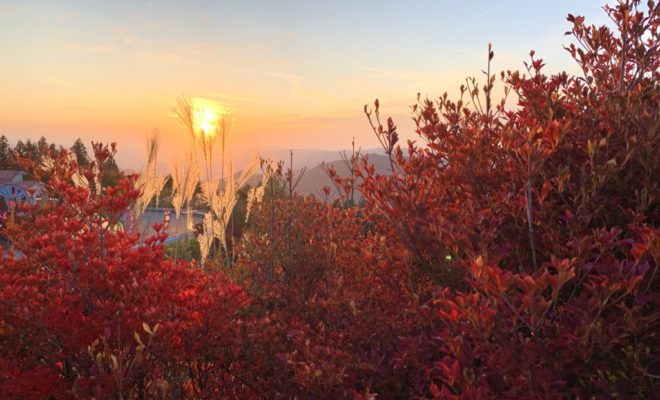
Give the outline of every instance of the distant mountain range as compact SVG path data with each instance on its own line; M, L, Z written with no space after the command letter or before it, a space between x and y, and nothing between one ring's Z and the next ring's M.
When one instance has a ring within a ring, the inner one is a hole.
M340 153L345 152L350 153L350 150L330 150L308 149L292 149L293 153L293 169L298 170L305 167L309 168L313 168L324 162L332 162L341 158ZM260 157L271 159L276 162L283 161L288 168L290 161L290 149L277 149L269 149L265 150L260 153ZM251 161L254 156L251 152L243 154L233 154L232 159L234 164L235 170L239 170L245 167ZM169 173L169 164L161 160L158 164L158 170L164 173ZM378 148L366 149L361 151L362 154L383 154L383 150ZM139 172L139 168L122 168L123 172L130 173Z
M303 195L315 195L317 198L322 196L323 188L327 186L331 189L330 199L334 199L339 195L333 183L325 171L322 163L333 167L340 176L348 176L350 172L349 168L341 158L342 151L334 151L302 149L293 149L293 163L294 171L299 171L303 168L307 168L296 189L297 193ZM386 175L391 173L388 157L384 155L382 149L368 149L361 151L361 154L366 155L370 164L374 165L376 173ZM283 160L287 168L290 161L290 151L282 149L267 152L261 157L270 158L276 161ZM355 193L356 201L361 197L359 193ZM346 154L350 154L350 150L345 150Z
M318 199L321 195L325 185L331 189L330 199L336 198L339 194L330 178L326 173L322 165L317 164L317 166L308 169L304 174L296 188L296 192L302 195L315 195ZM381 154L367 154L368 162L374 166L377 174L388 175L391 173L388 156ZM326 166L332 166L340 176L348 176L350 172L349 168L342 159L326 162ZM360 194L356 191L354 200L357 201L361 198ZM361 183L358 180L358 185Z
M293 168L296 173L303 168L307 168L296 189L297 193L301 195L313 195L318 198L322 196L324 186L331 188L330 198L334 200L338 195L337 190L323 168L322 163L334 167L340 176L347 176L350 172L348 167L341 158L342 151L303 149L293 149ZM370 164L374 165L376 174L388 175L391 173L388 157L384 154L382 149L367 149L360 152L367 157ZM261 157L271 159L276 162L283 161L286 169L290 165L290 149L275 149L262 152ZM261 173L250 179L249 184L256 185L261 181ZM160 171L169 172L169 168L166 164L161 162L158 167ZM236 165L242 168L248 161L243 161L239 159ZM361 194L355 193L355 201L359 200ZM137 171L125 169L124 172L135 172ZM345 150L347 155L350 154L350 150ZM240 169L235 175L240 175Z
M323 197L323 188L327 186L331 190L330 199L332 200L338 197L339 193L324 168L333 167L340 176L348 176L350 173L350 169L342 159L340 153L336 151L301 150L294 150L293 159L294 172L297 173L303 168L307 168L295 190L299 195L313 195L318 198ZM377 174L388 175L391 173L389 161L388 157L381 153L362 153L374 167ZM269 157L275 161L285 161L285 168L288 168L290 154L288 150L283 150L277 152L267 153L263 157ZM260 173L249 181L250 185L255 185L259 183L262 178ZM361 197L360 193L356 191L354 200L358 202Z
M305 149L292 149L293 153L293 169L298 170L305 167L310 168L316 167L323 162L329 163L341 159L341 153L345 152L350 155L351 150L327 150ZM269 158L275 161L284 161L286 166L288 167L290 159L290 149L273 149L264 151L261 156L264 158ZM384 154L382 149L372 148L374 149L366 149L361 151L362 154Z

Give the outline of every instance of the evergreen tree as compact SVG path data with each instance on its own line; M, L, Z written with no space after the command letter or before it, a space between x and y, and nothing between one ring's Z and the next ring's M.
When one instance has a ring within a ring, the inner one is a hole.
M27 149L26 145L22 140L18 140L15 147L14 148L15 153L19 156L21 157L25 157L27 153Z
M115 186L119 181L122 175L116 162L112 155L105 163L103 167L102 182L104 186Z
M4 134L0 138L0 169L9 169L13 164L12 150L9 144L8 140Z
M90 161L87 151L86 147L79 137L74 143L70 150L75 155L78 165L82 167L89 165Z
M61 151L63 151L62 146L59 146L59 150L58 148L54 143L50 143L48 149L48 150L51 155L51 157L56 158Z
M37 144L33 142L28 138L25 143L19 140L15 148L15 152L16 151L20 157L35 161L38 159L39 153L38 149Z
M37 155L39 160L43 159L43 157L49 153L49 144L44 136L42 136L37 143Z

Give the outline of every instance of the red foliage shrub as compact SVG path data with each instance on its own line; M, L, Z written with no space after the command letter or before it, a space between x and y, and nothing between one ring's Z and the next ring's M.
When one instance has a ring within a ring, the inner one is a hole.
M220 276L207 275L193 265L175 264L165 259L161 245L164 235L158 231L146 243L138 244L136 237L116 229L122 216L137 196L133 178L126 178L116 186L100 190L74 187L70 182L76 167L61 156L55 164L47 191L50 198L33 204L16 204L15 220L7 222L6 234L12 243L12 251L1 253L0 280L0 390L4 398L128 398L214 398L220 396L240 396L250 390L234 376L236 343L235 330L241 325L236 313L247 304L247 297L239 287ZM110 151L107 147L96 146L97 163ZM90 168L84 175L92 182L96 177Z
M397 146L398 134L393 120L381 123L378 101L373 111L365 110L391 162L392 175L378 177L366 162L362 173L365 208L348 211L297 198L263 209L243 261L252 265L256 315L262 315L278 338L274 357L281 361L278 393L293 393L307 397L371 397L374 393L387 398L598 398L605 397L648 398L657 390L658 258L658 148L658 5L639 12L639 1L608 9L620 36L604 28L586 27L581 17L568 17L575 25L571 32L582 49L568 48L584 71L584 77L543 74L543 61L532 56L525 75L514 71L500 74L508 92L517 97L518 106L512 110L491 100L496 77L487 72L487 84L481 90L474 79L462 90L468 98L454 102L444 96L437 101L421 100L415 109L416 130L424 144L408 143L406 152ZM337 177L337 187L346 186L347 179Z
M660 8L651 2L644 13L636 0L606 9L618 30L619 36L604 27L585 26L583 17L569 16L577 43L568 48L584 72L584 77L542 74L544 63L532 53L527 77L515 71L501 74L506 86L518 96L518 107L508 112L502 103L493 108L490 98L495 77L488 74L483 103L479 103L479 91L475 83L465 89L476 107L469 110L463 100L452 102L445 96L437 102L422 100L416 108L417 131L426 146L409 143L406 157L394 144L397 129L391 120L384 126L375 121L375 129L393 160L393 176L375 176L368 168L363 189L368 209L392 225L397 242L412 254L413 269L432 280L440 291L426 305L438 319L430 335L437 346L432 350L417 337L405 339L412 348L404 350L403 364L415 363L428 384L418 396L440 398L477 398L596 397L649 398L656 391L660 364L657 359L658 297L659 171L659 72L658 31ZM433 364L421 364L419 348L436 353ZM451 254L451 266L444 265L444 254Z
M249 281L254 298L253 312L260 316L255 332L270 332L265 338L259 334L251 337L253 348L259 349L255 356L272 358L275 375L269 378L271 397L295 395L305 398L348 398L377 386L384 393L405 392L408 385L405 368L398 371L391 358L399 345L398 335L415 328L415 321L404 315L407 299L403 294L396 271L391 268L399 262L397 255L391 255L390 259L375 260L370 249L373 245L385 246L384 237L376 243L361 210L343 209L313 200L295 197L265 204L254 222L242 262L249 266Z

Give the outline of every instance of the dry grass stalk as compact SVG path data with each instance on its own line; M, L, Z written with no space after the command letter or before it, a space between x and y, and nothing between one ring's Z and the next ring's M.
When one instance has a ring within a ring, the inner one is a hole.
M237 180L233 179L233 167L231 162L228 163L228 175L230 178L225 180L222 188L219 188L221 182L218 180L207 181L202 184L202 191L201 196L211 211L205 216L204 227L204 233L200 238L200 247L202 251L202 258L205 259L211 249L211 245L214 239L217 239L225 251L227 251L226 232L227 227L234 209L238 201L238 191L245 186L251 177L256 173L258 166L258 159L255 158L242 172Z
M204 229L199 238L202 260L206 259L210 253L216 239L227 253L226 231L233 211L238 201L238 192L256 172L258 165L258 157L242 171L238 179L234 179L232 163L225 156L227 134L231 124L231 118L228 110L215 103L201 99L192 99L184 97L177 98L178 105L175 111L177 116L190 133L192 142L192 153L188 158L188 165L197 163L197 145L201 150L205 176L201 184L200 198L207 205L209 210L204 217L203 225ZM183 172L173 167L173 183L174 187L173 204L176 210L187 204L189 209L188 216L189 225L192 224L190 208L190 200L192 193L183 189L186 179ZM221 144L220 164L222 173L220 179L214 179L213 174L215 142L219 137ZM190 187L193 191L200 179L197 173L197 179L192 179ZM224 175L227 167L228 173Z
M158 131L154 131L152 135L147 138L147 162L136 182L136 186L141 190L141 194L134 207L133 215L137 220L144 212L153 198L156 197L157 203L161 192L167 178L157 172L157 166L159 147L159 136Z
M262 184L258 186L250 188L247 194L247 203L245 221L246 222L248 221L252 208L261 203L265 192L265 185Z

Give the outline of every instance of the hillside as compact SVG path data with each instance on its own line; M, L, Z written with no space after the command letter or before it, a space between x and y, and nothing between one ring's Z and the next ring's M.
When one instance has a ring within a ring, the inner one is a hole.
M314 195L318 198L324 187L327 186L332 190L330 198L333 199L339 195L331 180L326 173L322 165L316 165L315 167L308 169L305 173L295 191L302 195ZM389 161L387 156L380 154L367 154L369 163L374 165L377 174L387 175L391 174ZM349 169L342 159L327 163L328 166L333 166L340 176L348 176L350 173ZM359 193L356 193L355 201L358 201L361 197Z

